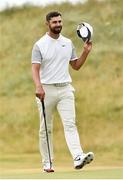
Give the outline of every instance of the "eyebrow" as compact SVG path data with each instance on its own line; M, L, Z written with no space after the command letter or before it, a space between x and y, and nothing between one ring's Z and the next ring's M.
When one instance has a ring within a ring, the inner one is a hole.
M55 23L58 22L59 22L59 23L63 21L61 20L56 21L58 20L53 20L55 21L51 21Z

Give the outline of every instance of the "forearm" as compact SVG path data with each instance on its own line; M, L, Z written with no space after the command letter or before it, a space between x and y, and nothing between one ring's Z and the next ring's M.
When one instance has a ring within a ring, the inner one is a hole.
M40 74L40 64L32 64L32 75L34 83L36 87L35 93L38 98L42 100L43 98L44 100L45 94L43 87L41 83Z
M84 51L83 51L81 55L75 62L74 68L75 70L79 70L81 67L85 62L89 53Z
M85 42L84 44L84 48L82 52L82 53L79 58L75 60L70 62L71 65L73 69L78 70L81 68L81 67L85 62L89 53L90 53L92 46L92 42Z
M32 64L32 75L34 83L36 87L41 86L41 82L39 73L40 69L40 65L36 64Z

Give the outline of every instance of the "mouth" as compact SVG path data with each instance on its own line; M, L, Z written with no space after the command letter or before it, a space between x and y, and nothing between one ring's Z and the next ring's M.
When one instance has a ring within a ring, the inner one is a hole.
M57 30L61 29L61 27L57 27L54 29L59 29Z
M62 28L62 26L59 26L52 28L52 32L56 34L59 34L61 32Z

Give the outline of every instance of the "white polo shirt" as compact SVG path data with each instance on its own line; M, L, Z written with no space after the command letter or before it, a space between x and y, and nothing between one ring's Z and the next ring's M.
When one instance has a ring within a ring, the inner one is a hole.
M58 39L54 39L52 38L46 33L45 35L34 44L32 52L32 63L37 63L41 64L40 73L40 75L41 83L46 84L63 83L70 82L72 81L69 72L69 61L73 61L73 60L77 59L76 52L71 40L61 35L60 35Z

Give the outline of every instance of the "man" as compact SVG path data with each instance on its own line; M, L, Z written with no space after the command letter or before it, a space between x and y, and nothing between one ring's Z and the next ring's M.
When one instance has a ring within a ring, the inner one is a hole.
M74 169L81 169L85 165L91 162L95 155L91 152L85 154L82 149L80 143L79 137L75 122L75 114L74 93L74 89L70 83L72 82L69 72L69 63L74 70L79 70L84 63L92 47L92 42L85 43L81 56L78 59L76 55L75 49L70 39L63 36L60 33L62 29L62 15L58 12L54 11L46 14L46 24L48 28L48 32L35 43L33 47L32 54L32 74L36 90L35 92L37 96L36 99L40 115L40 127L39 136L40 152L42 157L43 167L44 172L54 172L53 167L50 162L47 147L47 142L45 125L43 117L42 112L41 100L44 100L46 113L46 118L48 134L49 142L51 157L51 161L53 161L53 153L52 136L52 132L53 112L56 107L58 111L62 120L66 141L74 162Z

